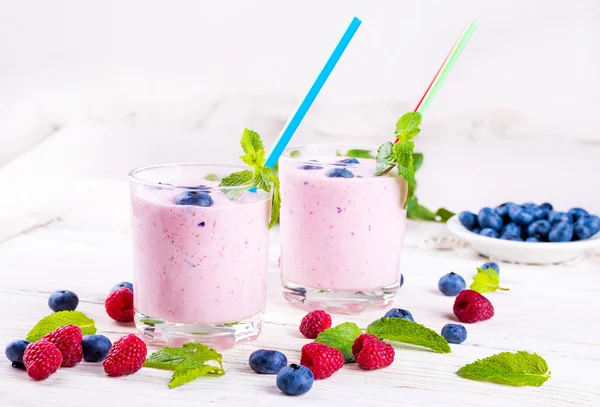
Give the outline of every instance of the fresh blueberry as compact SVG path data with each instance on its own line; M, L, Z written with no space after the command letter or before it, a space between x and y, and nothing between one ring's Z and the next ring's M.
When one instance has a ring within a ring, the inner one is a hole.
M574 225L574 238L578 240L584 240L594 235L600 231L600 218L595 215L581 217Z
M277 374L282 369L287 366L287 359L285 355L278 351L261 349L252 353L249 358L249 365L256 373L263 374Z
M77 308L79 301L78 296L74 293L70 291L66 290L59 290L61 291L56 291L49 296L48 304L51 309L55 312L63 311L67 310L69 311L73 311Z
M464 211L459 214L459 220L462 225L466 228L471 231L477 227L478 225L477 216L473 213L468 211Z
M550 222L546 220L537 220L527 227L529 237L533 237L539 240L546 240L552 228L552 226Z
M591 215L588 217L584 218L583 223L591 229L593 235L600 231L600 217L599 217L595 215Z
M522 206L518 205L514 204L516 205L510 205L508 208L508 216L510 220L514 221L515 217L516 219L518 215L524 208Z
M534 211L530 208L523 208L515 213L509 215L512 221L521 226L527 226L535 220L535 216Z
M347 158L345 159L339 160L336 165L340 165L344 166L348 164L360 164L360 162L355 158Z
M529 208L532 213L533 213L535 221L536 220L540 220L545 219L548 215L548 211L540 206L535 206L531 208Z
M463 325L457 324L446 324L441 331L441 335L446 339L448 343L459 344L465 341L467 337L467 333L466 329Z
M517 205L511 202L506 202L494 208L494 210L498 215L502 217L504 221L509 220L508 213L509 208L512 206L516 206Z
M549 216L548 220L554 225L561 222L573 222L573 219L571 214L563 212L557 211L551 211L548 216Z
M529 242L540 242L540 240L538 238L534 237L529 237L524 241Z
M345 168L333 168L329 170L324 174L328 177L351 178L353 179L354 175L352 172Z
M441 277L438 282L438 288L444 295L449 296L454 296L458 295L458 293L466 288L466 284L464 279L459 275L453 272L452 272Z
M500 215L499 215L491 208L486 207L481 209L477 217L478 218L478 222L483 231L486 227L495 231L499 231L503 225L503 221Z
M323 167L318 165L312 164L303 164L298 167L298 169L307 170L319 170L323 168Z
M551 242L567 242L572 240L574 229L573 224L564 220L563 222L559 222L554 225L551 230L548 236L548 240Z
M477 234L479 234L481 230L480 228L475 228L471 231Z
M7 345L5 349L5 354L9 361L13 363L13 367L23 367L23 356L26 348L30 342L25 340L14 340Z
M539 206L545 209L545 210L549 212L553 210L553 206L549 203L544 203Z
M520 236L509 233L505 233L500 236L500 239L504 240L515 241L523 241L523 238Z
M83 357L86 362L102 362L106 358L107 354L110 349L112 345L110 340L106 336L100 335L85 335L81 344L83 352Z
M209 207L213 205L213 201L210 195L206 192L200 191L201 192L193 191L185 191L178 194L175 198L174 203L177 205L192 205L204 207Z
M532 208L538 205L534 204L536 203L531 202L527 202L527 203L522 204L523 208L528 208L526 209Z
M573 220L573 222L575 222L581 218L589 215L587 211L581 208L573 208L568 211L568 215L570 215Z
M478 233L482 236L490 237L493 238L497 238L499 237L498 232L490 228L484 228Z
M403 274L401 274L400 283L400 287L402 287L404 283L404 279Z
M522 232L522 228L514 222L510 222L504 226L500 233L500 235L509 234L517 236L520 236Z
M493 262L485 262L481 267L481 269L486 269L491 268L495 270L496 270L497 273L499 273L499 266L497 263Z
M116 291L122 288L126 288L133 292L133 284L129 282L123 281L114 286L111 290L111 293Z
M285 394L295 396L304 394L310 390L314 382L314 376L311 370L303 365L292 364L286 367L285 367L278 372L276 380L277 387Z
M414 321L412 314L408 311L403 309L397 308L393 308L386 312L387 313L383 316L386 318L394 318L405 319L411 321L415 322Z

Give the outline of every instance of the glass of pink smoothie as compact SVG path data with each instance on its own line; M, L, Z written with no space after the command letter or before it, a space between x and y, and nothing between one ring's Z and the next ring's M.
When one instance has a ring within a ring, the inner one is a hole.
M136 326L145 339L163 341L176 346L187 341L207 343L219 348L227 348L239 341L255 339L261 333L263 313L265 309L271 203L271 193L249 190L253 186L221 187L216 180L247 167L197 164L168 164L137 169L130 172L131 218L133 245L133 275L135 315Z
M280 218L281 236L281 270L283 294L288 301L307 309L328 309L335 312L358 313L369 307L384 307L392 302L400 285L400 268L406 213L404 206L407 194L407 183L391 170L387 175L375 176L376 162L374 158L378 148L334 145L308 145L286 149L279 162L279 175L281 183L282 206ZM362 158L347 158L348 150L360 150Z

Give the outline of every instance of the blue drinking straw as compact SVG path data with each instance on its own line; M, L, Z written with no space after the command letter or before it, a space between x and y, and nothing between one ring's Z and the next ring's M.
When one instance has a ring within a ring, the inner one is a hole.
M356 17L354 17L343 35L311 87L304 99L297 108L295 112L290 118L282 130L276 142L269 153L265 166L273 168L308 111L331 73L361 24L361 20Z

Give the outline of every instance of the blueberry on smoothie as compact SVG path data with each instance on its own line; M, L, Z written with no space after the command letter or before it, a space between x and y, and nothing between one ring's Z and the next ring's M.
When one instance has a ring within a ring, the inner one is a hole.
M349 178L353 178L354 174L352 172L345 168L333 168L329 170L324 174L328 177Z
M85 335L81 343L83 353L83 357L86 362L102 362L106 357L112 345L111 341L107 337L103 335Z
M567 242L572 240L574 229L572 223L565 221L554 224L548 236L548 240L551 242Z
M12 364L13 367L23 367L23 356L26 348L30 342L25 340L14 340L7 345L5 349L5 354L8 359Z
M498 232L490 228L484 228L478 233L482 236L490 237L493 238L497 238L499 237Z
M263 374L277 374L282 369L287 366L287 358L283 353L275 350L269 350L261 349L252 353L249 358L249 365L256 373Z
M473 213L468 211L464 211L459 214L459 220L462 225L469 230L472 231L478 226L477 216Z
M438 282L438 288L444 295L449 296L454 296L458 295L458 293L466 288L466 283L464 279L459 275L453 272L452 272L441 277Z
M292 364L281 369L277 375L276 382L278 388L285 394L295 396L304 394L310 390L314 382L314 376L311 370L304 366L296 364Z
M457 324L446 324L441 331L441 335L446 339L448 343L459 344L465 341L467 337L467 333L466 329L463 325Z
M66 290L59 290L52 293L48 300L48 304L51 309L55 312L64 311L73 311L77 308L79 301L78 296L74 293L70 291Z
M360 162L355 158L347 158L345 159L340 160L334 165L341 165L343 166L349 164L359 164Z
M501 216L497 214L494 210L488 207L486 207L481 209L477 217L479 225L482 229L482 233L484 229L488 228L498 232L503 226L503 221Z
M298 169L307 170L319 170L323 168L324 167L314 164L305 164L298 166Z
M174 203L177 205L192 205L204 207L209 207L213 205L213 201L211 197L207 192L201 191L185 191L178 194L175 198Z
M530 224L527 230L529 237L535 238L539 241L547 239L549 233L552 227L551 223L546 220L538 220Z
M570 215L574 222L578 221L580 218L588 216L589 214L585 209L579 208L571 208L566 214Z
M393 308L386 312L387 313L383 316L386 318L393 318L406 319L410 321L414 321L412 314L408 311L403 309L397 308Z
M130 282L123 281L114 286L111 290L111 293L116 291L122 288L126 288L133 292L133 284Z

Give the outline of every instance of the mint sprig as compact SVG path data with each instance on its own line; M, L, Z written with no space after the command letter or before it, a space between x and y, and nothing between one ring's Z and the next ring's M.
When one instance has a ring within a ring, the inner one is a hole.
M280 188L279 180L271 168L264 166L266 154L263 142L259 134L252 130L245 128L242 134L241 141L241 145L245 154L240 157L253 170L246 170L230 174L221 180L220 186L224 187L245 186L251 184L256 188L261 189L267 192L271 192L271 184L274 188L272 203L271 217L269 227L270 228L276 224L279 217L281 203ZM231 199L236 197L243 192L245 188L232 189L225 194Z
M340 350L344 356L346 362L354 362L354 357L352 351L352 346L356 338L360 336L362 332L360 328L355 323L348 322L340 324L333 328L329 328L319 334L314 342L318 342L334 348Z
M518 386L534 386L538 387L545 383L551 376L547 363L543 358L536 354L523 351L519 351L515 353L504 352L479 360L464 366L457 371L457 375L467 379L490 382L507 385Z
M451 353L450 347L445 339L434 331L418 323L404 319L398 318L386 318L384 317L368 326L366 332L383 339L426 347L438 353Z
M160 369L174 371L173 375L169 384L169 388L177 387L203 376L221 376L225 374L222 364L222 355L204 345L197 343L186 343L180 348L166 347L151 354L146 360L143 367ZM210 364L206 362L214 362L217 364Z
M91 334L95 334L96 332L95 322L80 311L59 311L45 317L36 324L26 336L26 341L33 342L39 340L45 335L53 331L62 326L70 324L80 327L83 335Z
M508 291L510 289L499 287L499 277L498 273L495 269L491 268L482 269L477 267L478 272L475 276L471 285L469 288L480 293L494 292L498 290Z

